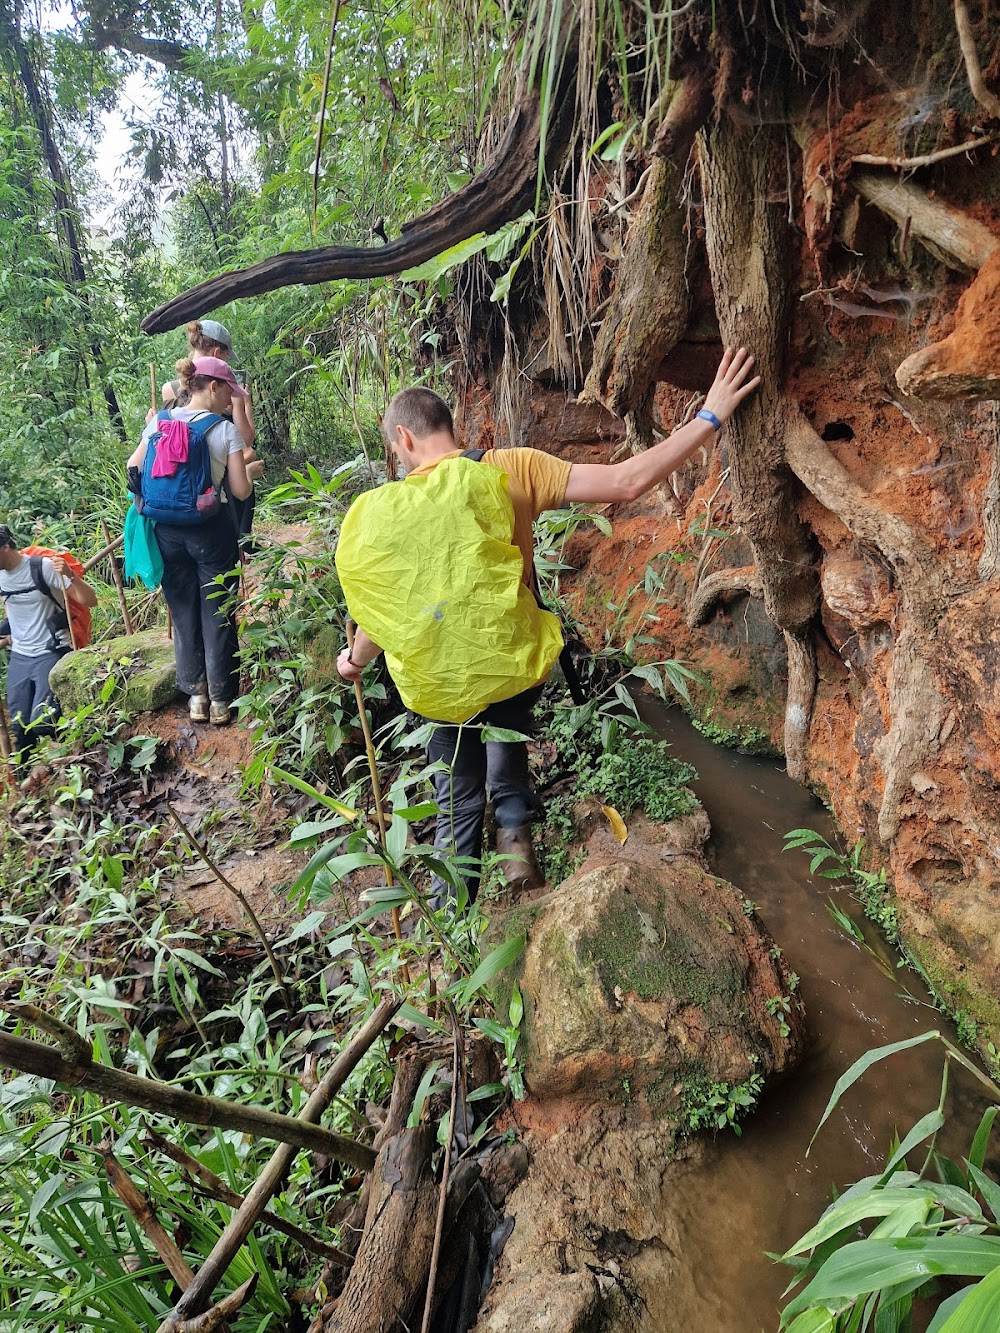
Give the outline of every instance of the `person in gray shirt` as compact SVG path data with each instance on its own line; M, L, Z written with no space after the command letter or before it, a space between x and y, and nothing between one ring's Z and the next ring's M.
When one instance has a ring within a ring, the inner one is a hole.
M96 592L83 580L77 577L61 557L40 557L40 573L50 593L43 592L37 585L30 558L22 554L9 527L0 523L0 597L4 602L5 619L0 626L0 646L10 646L6 696L15 750L22 751L29 739L36 739L52 726L60 711L49 682L51 668L72 646L66 625L65 602L67 597L92 608L97 602Z

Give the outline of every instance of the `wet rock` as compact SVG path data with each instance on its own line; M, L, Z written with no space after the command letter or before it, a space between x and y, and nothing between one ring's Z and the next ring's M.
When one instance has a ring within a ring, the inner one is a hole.
M104 689L112 677L117 683L111 697L116 705L133 714L155 711L172 701L178 695L173 644L162 631L156 630L112 639L66 655L54 667L50 677L53 689L66 713L76 712L80 708L102 702Z
M637 1117L669 1116L682 1106L690 1083L736 1085L790 1067L802 1047L802 1013L767 933L734 887L709 875L689 856L663 863L623 860L589 865L534 904L509 914L504 931L527 930L527 942L518 977L525 1004L523 1055L526 1083L533 1097L544 1100L568 1097L625 1102Z

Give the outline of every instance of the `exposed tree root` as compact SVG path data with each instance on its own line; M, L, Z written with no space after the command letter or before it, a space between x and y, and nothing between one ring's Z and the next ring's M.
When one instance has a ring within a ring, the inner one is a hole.
M796 633L785 629L784 636L787 654L788 673L784 730L784 745L787 773L795 781L805 783L808 777L806 751L817 685L817 669L815 643L811 630Z
M717 602L727 597L748 593L753 596L759 596L763 593L761 580L754 565L738 568L721 570L705 578L693 589L686 615L686 624L693 629L705 623Z
M597 339L592 365L580 400L598 401L626 420L630 441L649 446L652 428L650 405L659 365L686 330L689 310L686 269L685 211L680 199L681 181L696 133L711 108L711 86L706 72L699 70L674 84L667 112L653 144L653 160L640 211L629 229L625 250L617 271L615 290Z
M978 574L982 582L989 582L1000 576L1000 428L1000 409L993 407L994 440L989 479L983 500L982 519L984 539L983 550L978 567Z
M815 661L806 645L820 597L811 536L797 514L797 485L783 455L788 406L780 390L782 353L786 336L788 293L785 279L787 239L784 204L772 201L769 185L774 141L766 129L743 135L725 118L701 135L707 249L721 332L727 345L747 344L754 351L762 378L761 387L727 425L733 516L752 547L767 616L784 632L790 650L785 732L793 741L788 767L800 781L805 777L804 754L815 690Z
M898 830L901 801L909 789L912 778L936 741L945 713L934 681L929 652L932 633L948 602L948 573L931 544L908 522L878 506L857 483L852 480L801 412L790 413L786 442L788 463L809 490L844 523L854 538L880 552L892 568L905 602L908 621L895 643L890 683L890 717L888 733L876 744L875 751L886 780L878 821L879 837L887 843Z
M1000 244L1000 240L983 223L938 199L933 199L915 184L868 171L851 174L850 182L859 194L906 229L908 236L918 241L946 266L959 271L977 272Z

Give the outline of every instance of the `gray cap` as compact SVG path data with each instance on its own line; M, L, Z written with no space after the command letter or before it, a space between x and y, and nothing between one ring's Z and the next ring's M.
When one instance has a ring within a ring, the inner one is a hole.
M211 339L221 346L225 346L232 352L233 346L231 334L225 326L219 322L211 319L201 319L199 323L203 335Z

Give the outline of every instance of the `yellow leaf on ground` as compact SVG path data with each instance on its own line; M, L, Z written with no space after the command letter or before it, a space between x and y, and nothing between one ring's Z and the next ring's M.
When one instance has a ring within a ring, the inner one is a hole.
M607 805L602 805L601 809L608 820L614 835L619 844L624 845L629 835L627 826L621 816L615 808Z

